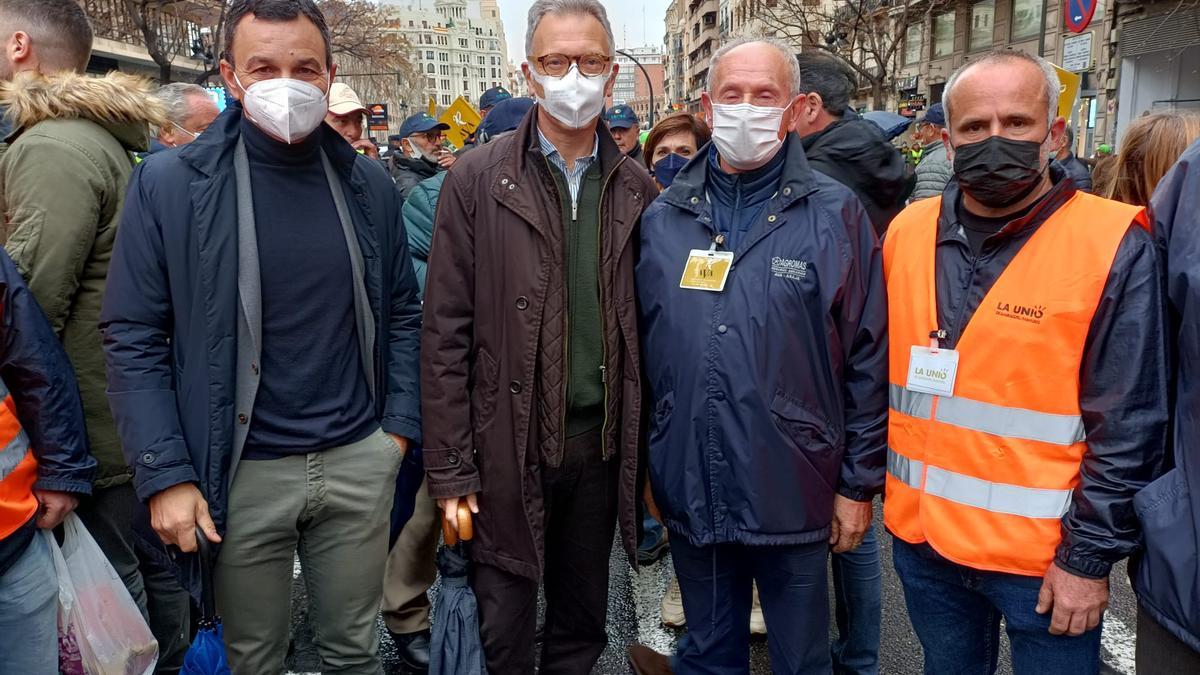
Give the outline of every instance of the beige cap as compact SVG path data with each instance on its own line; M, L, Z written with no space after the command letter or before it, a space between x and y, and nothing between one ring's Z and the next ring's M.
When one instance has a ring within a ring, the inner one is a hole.
M362 103L357 94L345 83L336 82L330 87L328 112L338 115L345 115L357 111L366 113L367 109Z

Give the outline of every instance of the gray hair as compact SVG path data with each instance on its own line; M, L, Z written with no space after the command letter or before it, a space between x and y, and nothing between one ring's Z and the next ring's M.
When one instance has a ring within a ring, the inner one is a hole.
M801 73L799 63L791 46L784 42L775 38L742 36L719 47L711 58L708 70L706 86L707 91L711 93L714 89L715 75L719 61L731 51L739 47L750 44L763 44L771 47L779 52L788 68L787 72L789 92L789 97L793 98L801 94Z
M180 125L188 116L190 111L188 101L188 96L200 96L208 99L207 91L199 85L188 83L172 83L160 87L153 95L162 102L166 111L168 120Z
M950 76L943 91L942 101L946 116L947 128L950 128L951 108L951 93L963 75L972 68L981 65L997 65L1015 62L1025 62L1033 65L1041 71L1044 79L1044 87L1047 100L1047 113L1048 125L1052 125L1058 114L1058 103L1061 86L1057 73L1052 65L1044 59L1017 50L997 49L962 66Z
M599 0L538 0L529 8L525 47L527 57L532 57L534 33L545 16L549 14L562 15L583 15L592 16L600 22L608 36L608 50L610 55L615 53L615 38L605 9Z

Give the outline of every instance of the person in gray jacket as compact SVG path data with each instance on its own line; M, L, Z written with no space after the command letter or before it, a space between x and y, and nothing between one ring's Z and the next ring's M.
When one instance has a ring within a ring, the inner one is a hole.
M922 159L916 168L916 184L910 202L941 195L953 175L953 167L942 139L942 132L945 126L945 114L941 102L930 107L913 132L914 137L923 147Z
M1055 161L1074 182L1079 190L1090 193L1093 191L1093 184L1089 168L1075 155L1072 149L1075 141L1075 135L1071 128L1067 127L1065 131L1066 135L1065 142L1056 155Z

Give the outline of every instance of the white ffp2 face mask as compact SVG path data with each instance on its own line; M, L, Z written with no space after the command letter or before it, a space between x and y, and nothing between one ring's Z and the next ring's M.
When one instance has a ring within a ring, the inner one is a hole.
M721 158L738 170L747 171L761 167L771 159L783 143L780 134L785 108L761 107L747 103L727 105L713 103L713 140Z
M596 119L603 109L605 97L604 92L607 76L586 77L579 72L577 64L572 64L567 73L559 78L540 74L530 65L532 78L542 86L546 97L537 97L537 104L563 124L573 129L580 129Z
M309 136L323 121L328 109L327 97L328 93L309 83L289 78L278 78L259 81L243 88L235 73L235 81L244 93L242 102L247 118L265 133L283 142L290 144L295 143Z

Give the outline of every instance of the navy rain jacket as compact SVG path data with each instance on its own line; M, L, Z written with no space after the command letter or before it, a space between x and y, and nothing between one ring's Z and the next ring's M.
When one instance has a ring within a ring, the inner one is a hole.
M101 318L107 365L109 398L138 496L143 500L173 485L195 481L200 487L219 531L225 531L229 467L234 439L238 314L238 225L233 155L239 135L242 106L233 102L199 139L181 148L156 153L137 166L131 178L109 274ZM365 264L365 285L376 326L376 411L384 430L420 442L418 370L420 306L401 216L401 202L387 173L373 160L361 156L327 125L321 124L322 146L341 182ZM322 345L313 345L314 358L319 358Z
M1132 566L1133 584L1143 608L1158 622L1193 649L1200 651L1200 506L1200 307L1191 303L1200 303L1200 142L1196 142L1158 186L1151 203L1151 219L1157 243L1165 261L1168 303L1168 339L1173 345L1176 364L1172 426L1173 446L1167 457L1167 472L1143 489L1134 500L1134 507L1144 535L1144 550L1139 563Z
M709 150L701 151L643 216L637 279L645 372L653 405L648 436L651 485L670 532L695 544L804 544L828 539L835 494L864 502L883 489L887 423L887 314L880 245L860 200L846 187L810 169L800 140L792 135L782 150L786 155L779 189L738 241L733 270L722 293L680 289L680 281L690 249L708 249L716 233L706 190Z

